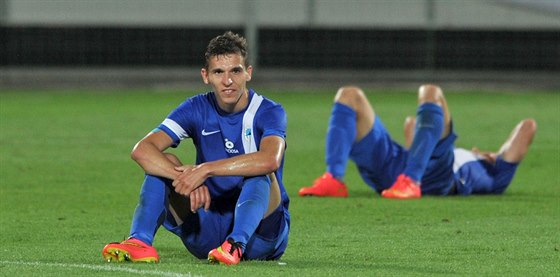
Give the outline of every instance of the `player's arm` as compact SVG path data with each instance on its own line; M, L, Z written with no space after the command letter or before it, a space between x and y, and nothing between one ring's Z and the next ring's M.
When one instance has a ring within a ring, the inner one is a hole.
M208 176L206 177L219 176L230 176L234 175L241 176L252 176L265 175L274 172L280 167L284 153L285 147L285 140L278 136L267 136L262 139L259 151L230 158L202 164L200 166Z
M489 163L494 164L498 156L502 156L505 161L512 163L518 163L524 158L527 153L537 130L537 122L533 119L524 119L516 125L516 126L511 132L507 140L503 144L498 152L489 152L481 151L477 148L473 147L472 151L483 158Z
M285 140L281 137L273 135L262 138L259 151L253 153L245 154L226 159L203 163L193 167L180 167L176 169L184 172L173 182L175 191L183 195L189 195L191 191L201 185L207 178L215 176L250 176L267 175L276 171L281 165L285 149Z
M502 156L505 161L513 163L517 163L524 159L525 156L529 150L530 145L532 144L533 138L536 133L537 129L537 124L534 119L528 118L530 119L525 119L518 123L515 127L511 132L507 140L503 144L498 152Z
M138 163L147 174L163 177L174 180L181 172L175 169L176 165L167 158L163 152L173 144L172 138L164 132L156 130L157 131L151 132L137 143L134 147L131 154L132 159Z
M163 151L170 147L173 143L172 139L165 132L159 131L155 131L150 133L136 144L131 154L132 157L144 170L148 174L159 176L174 180L182 173L175 169L179 167L188 168L193 166L187 165L181 166L181 163L178 158L173 155L163 153ZM190 202L190 210L194 212L201 207L208 210L211 202L211 198L207 187L203 185L199 185L189 196Z
M471 150L475 155L482 159L486 162L490 164L495 164L498 154L494 152L486 151L482 151L476 147L472 147Z

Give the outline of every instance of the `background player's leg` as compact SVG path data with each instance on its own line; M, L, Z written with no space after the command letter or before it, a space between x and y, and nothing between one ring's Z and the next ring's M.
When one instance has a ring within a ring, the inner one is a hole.
M312 195L319 196L348 197L347 189L343 181L345 174L347 164L353 144L367 135L373 127L374 117L374 111L364 93L359 87L343 87L339 89L334 99L334 103L330 117L326 139L325 160L327 166L326 173L315 180L312 187L303 187L299 192L300 196Z
M326 144L326 154L327 172L330 172L333 176L342 180L345 174L345 170L351 148L354 143L360 140L368 134L372 130L375 117L374 111L369 102L365 94L359 87L343 87L338 90L334 100L334 104L328 128Z
M395 198L400 199L417 198L421 197L420 183L435 148L440 139L447 136L451 129L451 123L450 114L442 91L438 86L432 85L424 85L419 88L418 99L419 105L417 111L415 123L415 130L409 151L405 169L397 178L394 184L388 189L382 191L382 196L386 198ZM410 144L410 125L414 120L412 118L405 120L405 128L406 144Z
M350 151L356 137L356 112L349 107L343 104L335 103L332 110L327 133L326 140L326 147L325 154L327 167L326 171L330 173L337 179L342 180L345 175L345 171L349 156Z
M424 85L419 89L419 106L417 110L415 132L409 151L409 155L407 161L407 165L403 173L417 182L420 182L433 151L440 138L444 129L444 121L445 115L442 104L443 94L438 86Z

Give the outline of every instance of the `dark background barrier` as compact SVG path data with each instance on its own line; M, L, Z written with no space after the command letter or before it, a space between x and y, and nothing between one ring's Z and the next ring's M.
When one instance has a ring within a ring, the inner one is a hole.
M349 30L318 28L259 28L258 33L258 65L267 68L320 69L414 70L521 71L525 70L540 71L560 70L560 34L554 30L405 30L353 29ZM0 27L0 66L76 66L80 67L95 66L160 66L197 67L203 65L203 54L209 39L224 32L224 28L146 27L6 27ZM243 28L234 28L231 30L243 34Z

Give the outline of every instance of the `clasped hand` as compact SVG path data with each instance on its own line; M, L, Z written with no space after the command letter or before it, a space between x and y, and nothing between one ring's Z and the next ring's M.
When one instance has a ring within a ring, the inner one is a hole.
M181 172L178 177L174 180L172 184L178 194L189 197L192 212L196 212L197 209L202 207L206 210L210 209L211 198L207 186L203 184L207 177L205 173L201 170L200 166L186 165L175 167L175 170Z
M477 155L483 159L488 163L491 164L495 164L497 159L497 154L493 152L483 151L480 150L476 147L474 147L470 150L476 155Z

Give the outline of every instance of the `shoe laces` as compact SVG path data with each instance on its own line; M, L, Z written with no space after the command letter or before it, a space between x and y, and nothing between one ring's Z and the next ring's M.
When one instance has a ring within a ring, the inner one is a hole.
M147 248L145 247L148 246L141 241L137 239L131 238L125 240L121 242L120 243L120 244L124 244L131 245L143 248Z
M337 186L341 186L345 185L341 181L336 178L330 173L326 172L319 178L315 180L313 186L317 187L326 186L331 186L335 185Z
M234 252L237 256L237 257L241 257L242 255L242 247L241 243L235 242L232 238L228 238L227 243L228 241L229 247L230 245L229 249L223 249L226 250L230 255L234 256Z
M398 177L398 180L396 188L396 189L403 190L415 189L413 188L417 186L418 186L411 178L403 174Z

